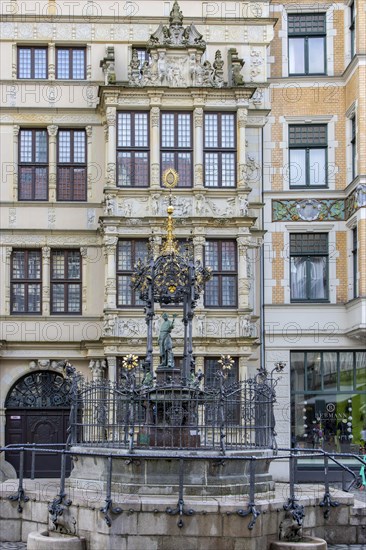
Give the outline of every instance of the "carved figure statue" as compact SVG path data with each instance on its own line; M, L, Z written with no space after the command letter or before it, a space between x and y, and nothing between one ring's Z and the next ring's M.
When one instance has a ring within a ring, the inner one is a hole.
M140 60L138 56L138 53L136 49L132 49L132 56L128 71L129 84L132 85L138 85L140 80Z
M105 211L107 215L112 215L114 214L115 206L115 200L112 195L107 195L105 201Z
M284 520L280 523L279 530L279 540L282 541L293 542L297 542L301 540L302 536L302 524L299 524L297 520L293 516L290 511L286 512Z
M173 344L171 336L171 332L174 327L175 318L177 317L177 314L173 314L173 320L171 321L169 320L169 316L166 312L162 315L163 323L161 324L159 336L158 340L160 352L160 367L168 367L173 368L174 366Z
M159 52L159 57L157 62L158 68L159 80L162 84L165 82L167 74L167 69L166 54L164 51L160 51L162 52Z
M239 198L239 205L240 215L245 216L249 215L248 214L249 206L249 202L245 197L241 196Z

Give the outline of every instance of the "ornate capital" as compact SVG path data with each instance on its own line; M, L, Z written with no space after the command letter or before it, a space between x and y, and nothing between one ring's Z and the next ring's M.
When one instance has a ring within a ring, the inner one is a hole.
M87 255L87 249L88 251L87 247L81 247L80 249L80 253L82 257L86 257Z
M151 121L152 127L159 127L160 110L158 106L157 108L156 106L151 108Z
M204 246L205 244L205 237L201 236L196 236L194 237L193 238L193 244L195 247L198 246Z
M93 127L91 125L87 125L89 126L85 126L87 127L85 128L87 137L90 138L92 137Z
M239 237L237 240L237 244L238 248L239 256L244 257L245 257L246 260L246 255L249 244L247 239L242 237Z
M99 359L95 360L90 360L89 365L89 369L90 369L92 373L93 379L99 379L103 378L104 373L106 369L106 363L105 359L100 360Z
M58 126L56 125L51 125L47 126L48 135L51 137L56 137L58 132Z
M5 253L6 261L9 261L12 253L12 247L5 247Z
M198 107L194 109L194 123L195 127L202 127L203 125L203 108L199 107Z
M14 125L13 128L13 134L15 137L19 135L20 127L19 125Z
M42 247L42 257L44 261L48 261L50 257L50 247L46 246L44 247Z
M239 128L243 128L246 127L248 119L248 110L245 108L241 108L243 107L239 108L237 112L238 126Z
M108 107L106 110L106 119L108 126L115 126L116 124L116 108L114 107Z

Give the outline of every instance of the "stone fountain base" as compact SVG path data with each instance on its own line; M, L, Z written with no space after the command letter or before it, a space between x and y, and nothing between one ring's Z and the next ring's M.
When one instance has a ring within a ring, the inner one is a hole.
M276 541L271 543L269 549L272 550L327 550L327 543L325 540L315 537L304 537L298 542L292 542Z
M138 450L134 451L133 460L125 449L113 449L113 455L120 457L113 460L112 490L121 491L126 494L149 495L177 495L179 488L179 460L174 459L174 452L170 451L168 458L152 458L162 452L149 450L150 459L142 457L143 452ZM179 454L184 456L184 494L201 497L207 495L213 496L230 495L241 495L249 493L249 478L250 460L227 460L224 456L219 459L211 452L202 450L198 452L190 451L179 451ZM70 478L71 485L79 488L88 487L91 483L103 490L108 476L108 456L112 451L107 448L72 447L71 451L85 453L76 460ZM256 492L261 493L273 490L274 484L268 471L269 467L269 460L257 460L255 474L255 484ZM254 457L260 458L273 456L271 450L249 450L247 451L227 451L227 457L233 456L245 458ZM96 457L91 455L95 453L100 453L106 456ZM199 461L195 458L198 454L205 457Z

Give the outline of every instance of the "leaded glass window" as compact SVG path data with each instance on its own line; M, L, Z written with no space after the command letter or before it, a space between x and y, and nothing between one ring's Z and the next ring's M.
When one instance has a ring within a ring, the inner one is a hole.
M47 47L18 47L18 79L47 79Z
M86 201L87 197L87 173L86 150L86 135L84 130L65 130L63 129L58 131L58 154L57 177L57 200L62 201Z
M143 303L139 298L138 293L133 290L131 286L131 276L136 263L140 258L143 262L147 257L147 240L128 240L120 239L118 243L117 252L117 307L131 307L144 305Z
M81 314L81 256L79 250L52 250L51 259L51 314Z
M147 112L119 112L117 116L118 123L117 132L117 185L120 187L147 187L149 184L149 116Z
M77 80L85 80L86 76L86 52L85 48L68 48L60 47L56 49L56 79Z
M19 136L19 173L18 200L48 200L48 137L46 129L21 129Z
M191 187L193 178L192 167L192 157L193 153L192 142L192 113L163 112L161 115L161 169L162 173L169 168L175 169L179 174L179 178L178 187Z
M204 175L206 187L236 187L236 119L234 113L216 113L206 112L204 119Z
M11 314L18 314L25 313L30 314L41 314L41 308L42 271L41 250L25 250L17 249L13 251L11 259Z
M205 265L212 269L212 279L206 283L205 290L205 307L236 307L237 303L237 257L236 242L227 240L207 240L205 250Z

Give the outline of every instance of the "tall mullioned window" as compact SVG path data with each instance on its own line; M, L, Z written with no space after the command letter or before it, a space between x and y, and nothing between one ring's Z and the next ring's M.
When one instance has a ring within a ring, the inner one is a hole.
M324 13L314 13L310 14L288 14L288 25L289 75L298 75L325 74L326 70L326 57L325 53L326 41L326 18Z
M48 200L48 139L47 130L43 129L21 129L19 137L18 196L18 200Z
M41 314L42 272L42 264L41 251L29 249L25 250L13 250L11 261L11 314L18 314L24 313L31 314Z
M204 183L206 187L236 187L236 118L234 113L216 113L206 112L204 118Z
M81 314L81 255L79 250L52 250L51 259L51 314Z
M119 112L117 115L118 126L117 133L117 185L120 187L147 187L149 184L149 114L146 112Z
M212 277L205 287L205 307L236 307L237 303L237 252L235 240L207 240L205 250L205 265L212 269Z
M117 252L117 307L131 307L144 305L143 304L138 295L131 287L131 276L136 262L140 259L144 261L147 256L147 240L140 240L136 239L128 240L120 239L118 243Z
M36 47L18 46L17 52L18 54L17 75L19 79L47 79L47 47Z
M290 235L290 265L291 273L290 277L291 293L291 302L319 302L328 300L328 235L324 233L296 233Z
M57 200L62 201L85 201L87 198L87 173L86 150L86 135L84 130L78 130L59 130L58 135L57 176Z
M179 178L178 187L191 187L193 179L192 168L192 157L193 153L192 134L192 113L163 112L161 115L161 169L163 173L168 168L174 168L179 174Z
M327 187L327 126L324 124L310 124L289 125L289 165L290 187Z
M73 80L84 80L86 77L86 49L83 47L79 48L71 47L58 47L56 50L56 79Z

